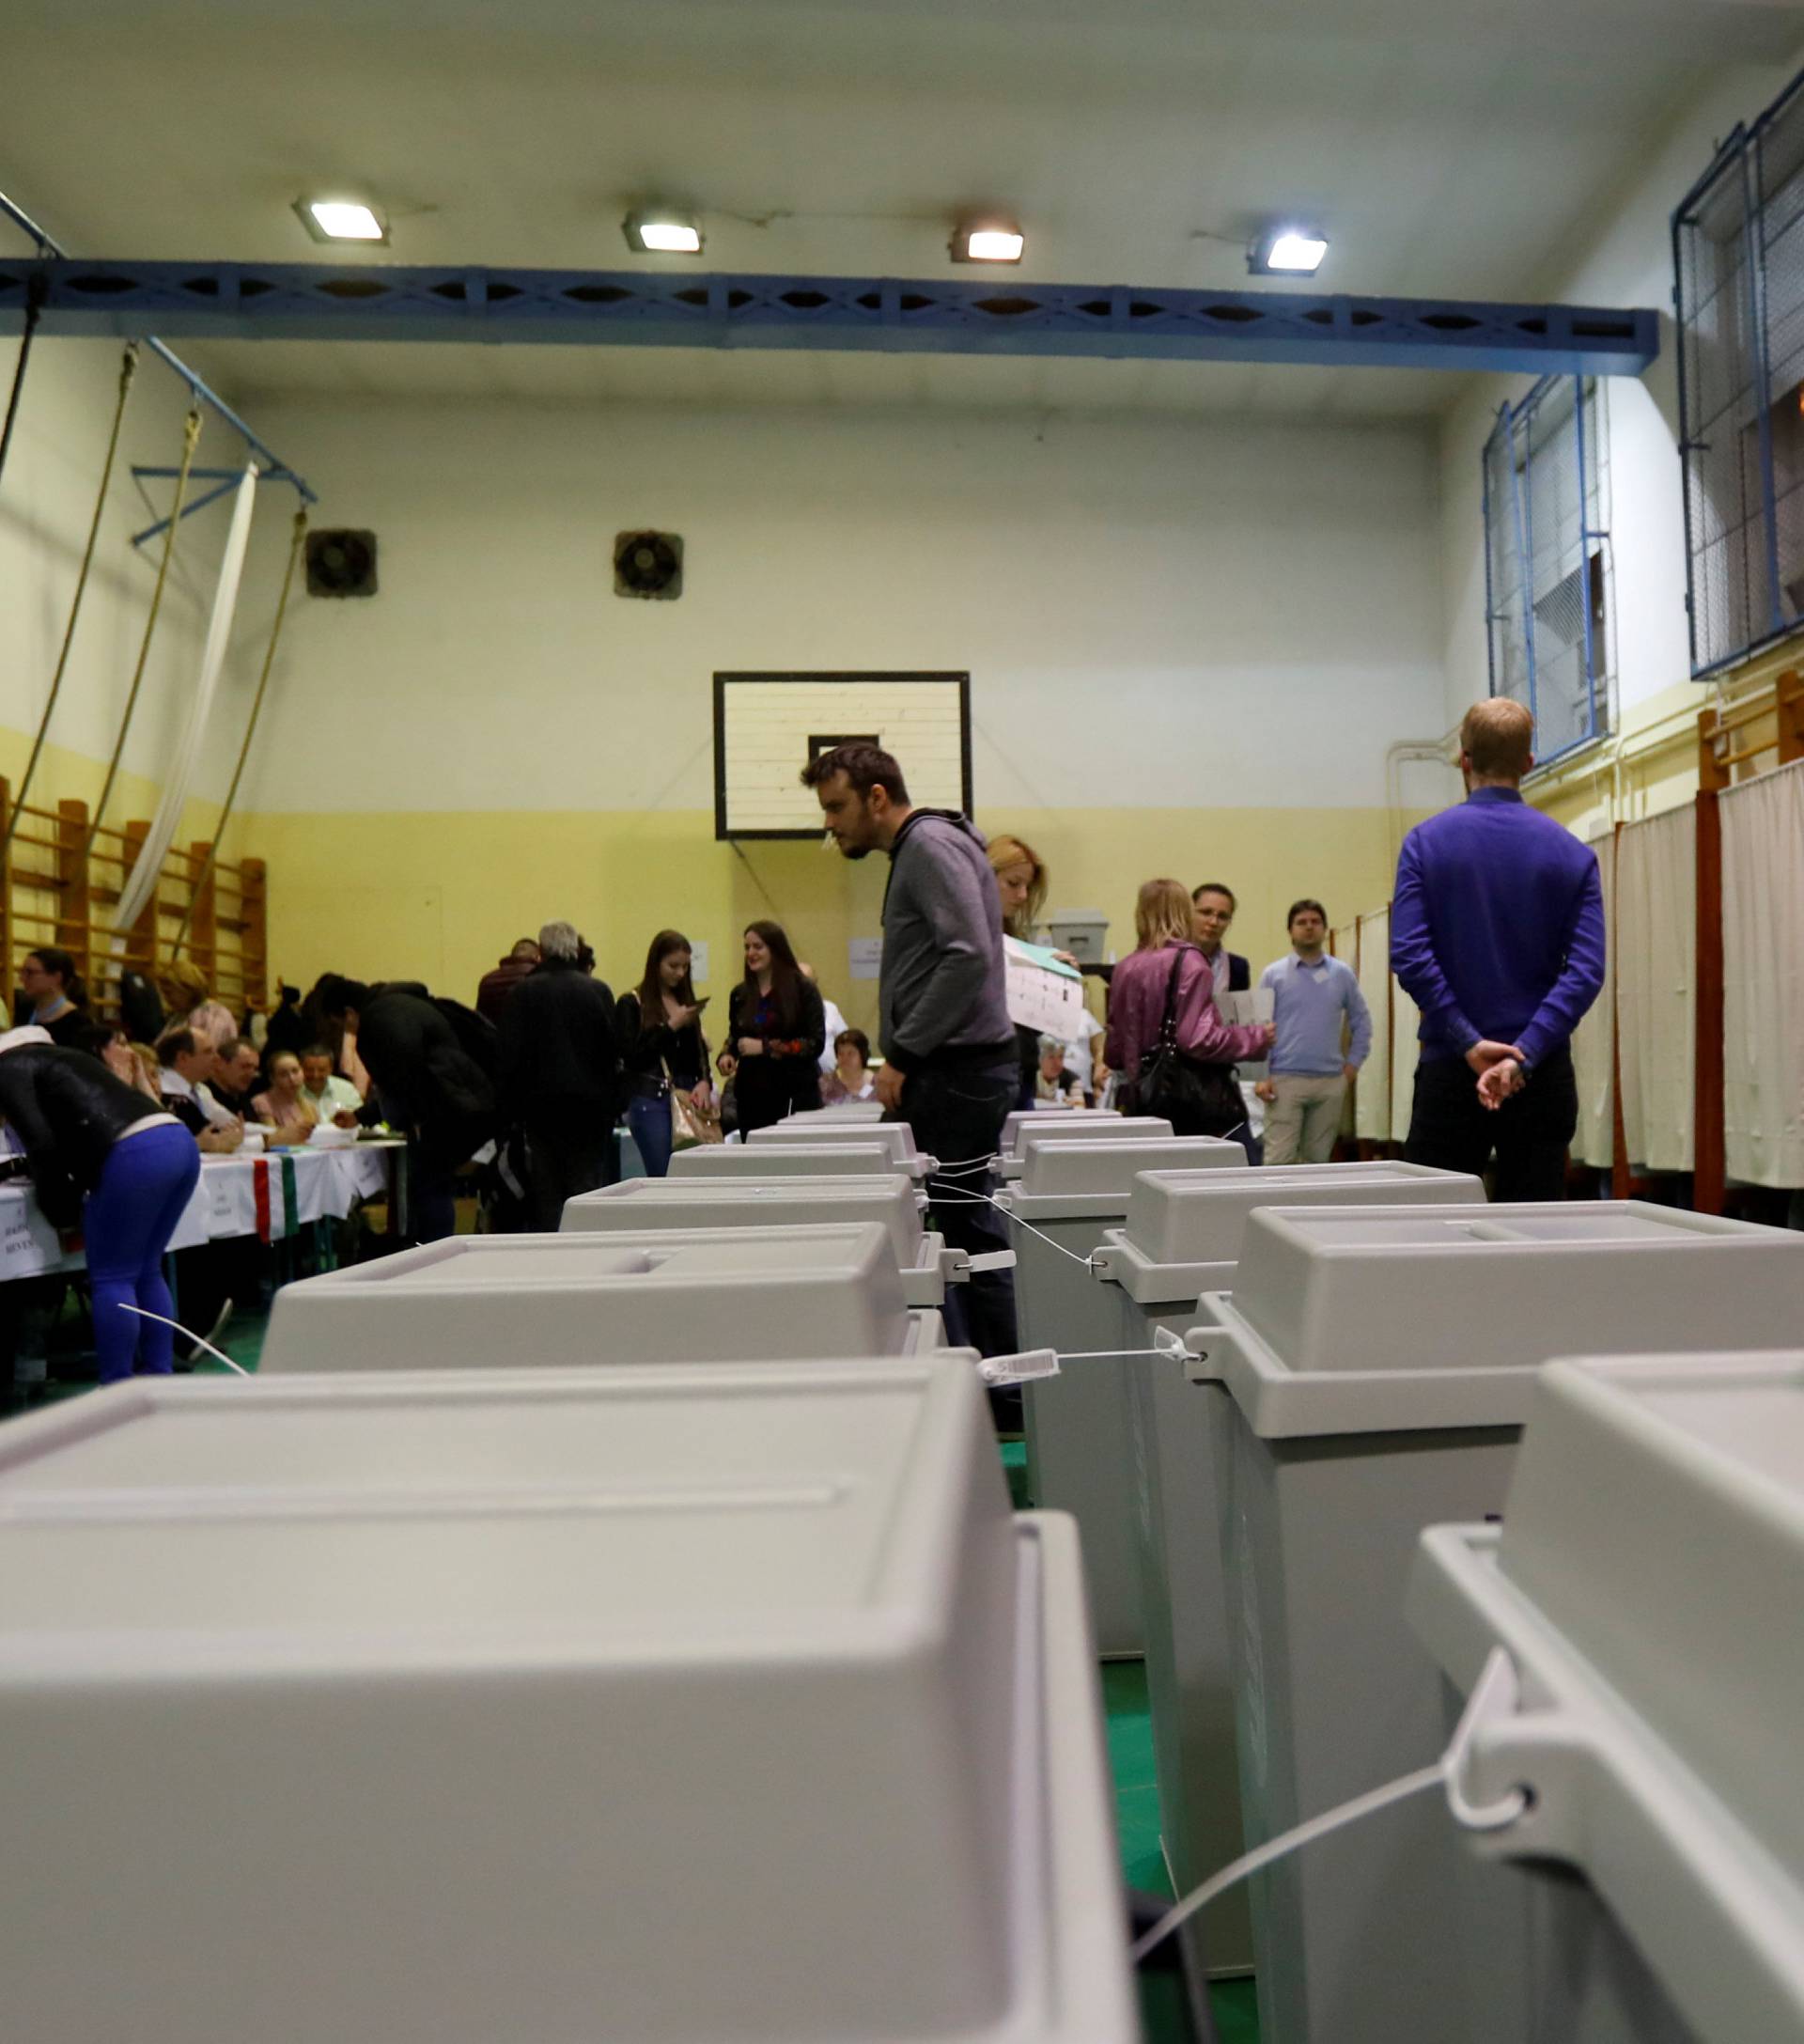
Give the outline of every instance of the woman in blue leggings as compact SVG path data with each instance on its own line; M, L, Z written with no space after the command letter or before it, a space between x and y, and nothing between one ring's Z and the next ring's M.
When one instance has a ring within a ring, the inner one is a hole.
M42 1027L26 1026L0 1034L0 1112L22 1142L40 1209L59 1230L83 1227L101 1382L131 1377L135 1360L148 1372L172 1370L172 1328L124 1309L133 1305L168 1318L173 1307L162 1266L167 1244L194 1190L200 1166L195 1140L173 1116L162 1113L86 1051L58 1047Z

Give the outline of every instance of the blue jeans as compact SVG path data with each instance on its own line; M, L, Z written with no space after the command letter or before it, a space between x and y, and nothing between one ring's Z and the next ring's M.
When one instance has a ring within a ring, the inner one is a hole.
M168 1373L172 1368L173 1329L123 1310L132 1304L168 1317L173 1307L162 1266L167 1244L197 1184L201 1160L194 1138L184 1127L174 1125L154 1128L117 1142L107 1157L99 1183L85 1204L84 1227L101 1381L105 1384L131 1377L135 1356L148 1372Z
M661 1178L667 1176L673 1146L670 1099L667 1094L656 1097L633 1096L627 1104L629 1127L648 1178Z

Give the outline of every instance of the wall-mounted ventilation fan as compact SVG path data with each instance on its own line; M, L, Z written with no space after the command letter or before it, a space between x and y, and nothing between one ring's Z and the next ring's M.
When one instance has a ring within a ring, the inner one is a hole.
M366 530L320 530L306 535L306 571L308 595L325 598L370 598L378 592L376 534Z
M650 600L675 600L682 591L683 541L680 536L651 531L624 532L616 537L614 553L614 588L616 595Z

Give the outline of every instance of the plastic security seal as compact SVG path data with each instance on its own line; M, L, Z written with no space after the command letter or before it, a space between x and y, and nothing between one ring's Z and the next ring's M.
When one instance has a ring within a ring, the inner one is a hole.
M1006 1386L1055 1377L1060 1374L1060 1362L1057 1352L1050 1348L984 1358L978 1365L979 1377L988 1386Z
M958 1248L948 1247L942 1251L941 1268L943 1278L949 1283L964 1283L974 1273L1015 1270L1018 1262L1017 1253L1009 1250L972 1254Z

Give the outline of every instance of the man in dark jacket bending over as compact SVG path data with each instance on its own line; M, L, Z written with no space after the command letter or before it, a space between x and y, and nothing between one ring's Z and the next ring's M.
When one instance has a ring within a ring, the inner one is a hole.
M876 1095L891 1115L910 1124L916 1143L952 1174L928 1180L936 1224L949 1243L977 1256L1010 1247L996 1209L976 1197L994 1189L990 1173L959 1173L956 1167L994 1157L1019 1089L1019 1053L1007 1009L1000 901L981 835L958 813L911 807L897 761L874 744L853 741L820 755L804 771L842 856L858 860L879 849L892 859L884 907L879 1014L885 1064L876 1079ZM1017 1347L1013 1277L1005 1271L977 1273L969 1286L948 1296L948 1318L967 1318L968 1328L954 1332L989 1356Z
M454 1002L434 1000L419 983L397 981L369 985L336 977L320 991L325 1016L355 1033L359 1054L372 1080L372 1093L385 1119L408 1134L412 1232L421 1241L443 1239L455 1229L453 1172L500 1131L493 1067L497 1056L492 1027Z

